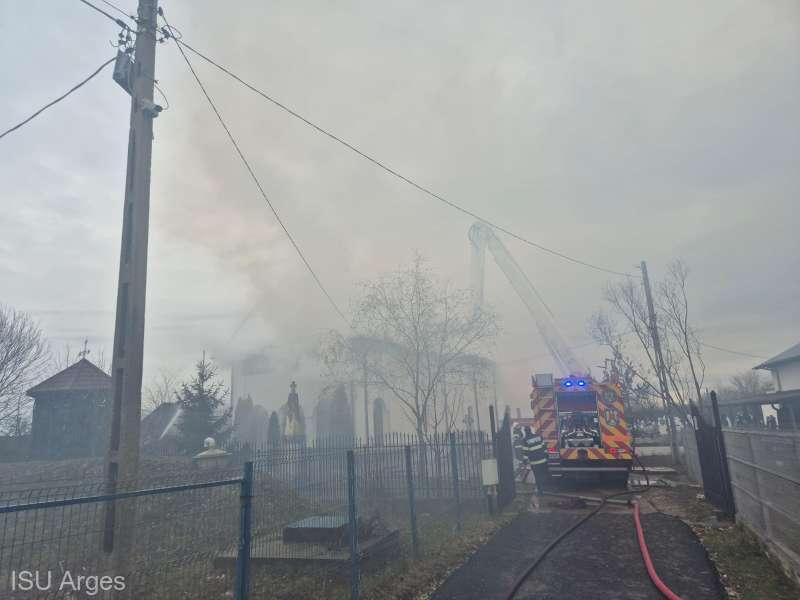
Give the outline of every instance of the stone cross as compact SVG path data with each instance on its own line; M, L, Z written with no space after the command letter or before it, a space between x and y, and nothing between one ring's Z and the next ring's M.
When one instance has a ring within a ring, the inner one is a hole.
M88 339L87 337L84 341L83 350L78 353L78 357L81 358L86 358L86 356L91 352L88 348Z

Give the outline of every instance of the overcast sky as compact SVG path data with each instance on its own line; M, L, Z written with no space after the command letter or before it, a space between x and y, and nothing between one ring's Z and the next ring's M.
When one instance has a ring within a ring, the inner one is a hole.
M797 203L800 192L800 5L794 0L546 2L340 2L163 0L167 16L189 42L302 113L454 201L549 247L616 270L631 271L644 259L656 279L676 256L689 263L692 318L708 343L769 357L800 340L800 270ZM158 46L156 76L171 105L155 122L145 365L147 379L159 366L185 370L204 348L223 361L260 344L303 348L322 329L341 326L269 213L172 44ZM77 93L0 142L3 211L0 220L0 302L34 313L56 348L84 340L111 353L130 99L111 79L110 68ZM468 286L470 219L419 193L297 121L198 59L196 66L283 218L337 302L347 308L358 282L408 263L417 249L443 278ZM0 0L0 129L4 129L76 83L114 53L117 26L75 0ZM602 305L601 288L610 276L566 262L510 239L504 241L552 307L571 345L587 343L586 321ZM504 278L491 263L487 268L487 298L501 314L504 330L496 351L506 396L525 399L531 371L551 366L532 321ZM759 360L706 349L710 384ZM256 302L260 311L232 342L231 333ZM578 351L590 365L601 359L599 350L587 345ZM133 12L134 0L118 0Z

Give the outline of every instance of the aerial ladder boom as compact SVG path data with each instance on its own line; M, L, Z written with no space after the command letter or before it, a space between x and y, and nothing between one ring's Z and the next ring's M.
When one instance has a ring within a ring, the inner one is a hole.
M490 251L496 263L528 309L546 346L563 376L576 375L585 375L590 372L577 358L568 347L558 330L552 315L533 284L488 224L481 222L475 222L468 232L472 248L472 286L476 307L484 304L484 279L486 248Z

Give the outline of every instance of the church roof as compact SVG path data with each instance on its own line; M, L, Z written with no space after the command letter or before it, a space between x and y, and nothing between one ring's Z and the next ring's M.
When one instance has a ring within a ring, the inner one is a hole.
M83 358L75 363L26 391L28 396L35 396L40 393L47 392L76 391L97 391L110 390L112 383L112 378L102 370L87 359Z

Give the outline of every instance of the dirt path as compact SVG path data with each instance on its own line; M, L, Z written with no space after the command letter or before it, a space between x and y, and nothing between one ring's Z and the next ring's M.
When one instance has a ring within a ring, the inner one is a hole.
M575 598L602 598L606 600L661 600L662 596L650 582L640 555L630 511L600 512L558 545L529 577L515 596L515 600L533 599L540 600ZM433 596L433 600L502 600L515 579L549 542L584 513L580 511L548 511L521 515L499 532L464 565L452 574ZM643 515L643 523L651 554L659 575L675 593L687 600L722 600L724 596L705 550L689 527L677 518L662 514Z

